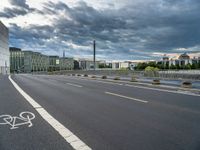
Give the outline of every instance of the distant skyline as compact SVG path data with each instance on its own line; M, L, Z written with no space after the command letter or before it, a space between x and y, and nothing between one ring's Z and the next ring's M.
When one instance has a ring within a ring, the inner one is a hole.
M24 50L31 50L40 52L49 55L57 55L62 56L64 49L67 57L84 58L92 58L93 53L92 43L95 38L97 45L97 59L104 60L147 60L160 59L164 54L175 55L186 52L191 53L195 56L200 55L200 1L198 0L108 0L84 0L80 1L70 0L1 0L0 5L0 20L9 28L10 34L10 46L18 47Z

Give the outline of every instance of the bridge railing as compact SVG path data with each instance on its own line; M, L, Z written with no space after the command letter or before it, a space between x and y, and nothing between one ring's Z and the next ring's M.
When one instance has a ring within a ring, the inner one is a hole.
M62 71L52 72L48 74L85 74L92 75L117 76L126 77L130 77L134 76L139 78L143 77L150 78L159 78L164 79L162 78L171 79L181 79L196 80L200 80L200 70L170 70L152 71L144 71L126 70L72 70L68 71Z

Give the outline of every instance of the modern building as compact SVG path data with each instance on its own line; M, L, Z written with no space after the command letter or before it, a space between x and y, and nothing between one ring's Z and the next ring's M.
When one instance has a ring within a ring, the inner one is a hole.
M52 72L53 71L59 71L60 69L60 61L59 56L49 56L49 67L48 71Z
M94 61L90 60L82 59L83 60L79 60L79 65L82 70L93 70L94 69ZM99 63L101 62L97 61L96 61L95 65L96 67L95 68L98 69L99 67Z
M74 68L74 59L72 58L65 57L61 57L60 59L59 57L59 62L60 70L73 70Z
M80 69L79 62L80 61L74 60L74 70L79 70Z
M10 49L10 71L13 73L23 73L40 72L46 72L48 70L49 64L49 60L48 56L42 54L37 52L29 51L22 51L21 49L12 47Z
M125 62L127 61L123 62L112 62L112 69L116 70L121 69L126 69L130 68L130 62Z
M10 72L10 62L9 60L10 56L9 52L9 48L8 37L9 39L8 32L9 32L7 27L0 21L0 74L9 74Z

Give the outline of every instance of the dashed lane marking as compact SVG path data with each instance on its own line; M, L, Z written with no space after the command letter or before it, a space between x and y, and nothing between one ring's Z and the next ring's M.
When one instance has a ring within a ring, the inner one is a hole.
M52 116L40 105L24 91L16 84L14 80L13 81L10 75L9 78L9 79L13 85L22 96L31 104L36 111L40 114L42 118L46 121L66 140L67 144L68 143L72 146L74 150L92 150L89 146L84 143L80 138L75 135L68 129L58 121Z
M65 83L65 84L77 87L82 88L80 87L84 87L83 86L71 83Z
M143 100L139 99L126 96L114 93L108 92L104 92L107 94L119 97L128 99L140 102L144 103L148 103L148 101Z

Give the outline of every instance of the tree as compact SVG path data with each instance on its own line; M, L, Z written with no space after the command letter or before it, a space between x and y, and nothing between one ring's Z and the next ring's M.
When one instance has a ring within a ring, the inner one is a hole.
M156 62L149 62L147 65L151 67L156 67Z
M170 69L176 69L176 66L173 64L171 64Z
M200 69L200 59L198 62L198 69Z
M189 62L188 64L184 66L184 69L191 69L191 64Z
M176 64L176 69L179 69L177 70L181 69L179 65L180 64Z
M191 69L198 69L198 64L197 63L193 63L191 66Z
M147 63L138 63L138 65L134 68L137 70L143 70L147 67Z

